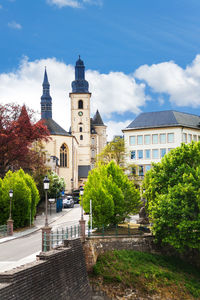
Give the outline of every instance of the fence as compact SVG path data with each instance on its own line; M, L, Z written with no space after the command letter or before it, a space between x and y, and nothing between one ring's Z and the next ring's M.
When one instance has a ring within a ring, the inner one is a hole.
M3 237L7 236L7 225L0 225L0 237L2 237L3 235Z
M90 229L90 227L87 227L86 231L88 235L88 237L100 237L119 236L127 235L130 236L137 235L141 235L146 232L147 233L151 232L150 231L149 227L145 226L137 225L123 224L119 224L117 225L104 227L103 225L99 228L97 228L93 230Z
M47 235L45 232L43 241L44 245L43 246L44 252L45 252L58 246L62 245L64 242L64 240L69 240L67 239L75 238L80 236L80 227L79 225L76 225L72 226L55 230L56 231L51 231L50 235Z

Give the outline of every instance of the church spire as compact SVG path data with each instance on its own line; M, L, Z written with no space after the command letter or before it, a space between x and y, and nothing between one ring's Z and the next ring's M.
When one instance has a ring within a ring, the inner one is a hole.
M50 85L48 81L47 71L45 66L44 78L42 86L43 86L43 94L41 98L41 118L43 119L47 119L52 118L52 99L50 95Z
M89 93L88 88L89 88L89 84L88 83L85 79L85 68L84 63L81 59L79 54L79 57L77 61L76 60L75 71L75 81L72 82L72 93Z

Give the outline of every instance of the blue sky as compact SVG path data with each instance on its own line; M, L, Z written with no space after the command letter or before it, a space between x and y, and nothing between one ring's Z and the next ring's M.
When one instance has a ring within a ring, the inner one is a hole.
M10 102L25 103L36 110L40 110L41 85L45 66L47 67L53 101L53 118L67 130L70 124L69 104L68 95L71 90L70 86L74 76L73 66L79 54L84 61L87 69L86 75L92 94L92 114L98 108L108 128L109 139L114 134L119 134L121 129L125 128L135 117L139 112L172 109L196 114L200 114L200 0L194 0L102 0L40 0L36 1L18 0L0 0L0 102Z

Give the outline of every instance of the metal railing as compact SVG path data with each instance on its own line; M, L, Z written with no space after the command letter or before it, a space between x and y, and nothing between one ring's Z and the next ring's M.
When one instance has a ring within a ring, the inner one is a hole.
M7 236L7 225L0 225L0 237L4 237Z
M68 227L64 228L61 228L51 232L49 235L45 233L44 232L43 246L44 252L48 251L64 244L64 240L73 239L71 238L76 238L80 237L80 227L79 225L75 225L73 226Z
M150 230L148 227L139 225L134 226L129 224L119 224L117 225L104 227L104 225L103 224L100 228L96 228L92 230L90 230L92 229L88 226L86 230L88 237L99 237L120 236L129 235L127 236L141 235L146 232L146 233L151 231Z

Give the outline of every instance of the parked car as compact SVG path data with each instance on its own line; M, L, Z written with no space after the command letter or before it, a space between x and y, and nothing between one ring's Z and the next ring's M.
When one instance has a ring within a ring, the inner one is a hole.
M68 196L64 199L63 200L63 207L66 208L73 208L74 206L74 202L72 196Z
M78 204L80 200L78 196L74 196L73 199L75 204Z

